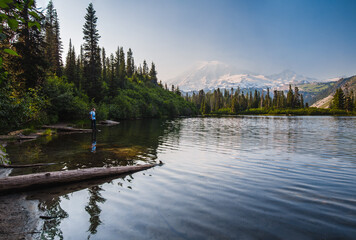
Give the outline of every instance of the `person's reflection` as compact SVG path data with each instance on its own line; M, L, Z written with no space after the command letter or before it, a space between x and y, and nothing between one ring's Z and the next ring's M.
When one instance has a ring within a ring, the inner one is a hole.
M91 151L92 153L96 153L96 131L93 131L92 134L92 140Z

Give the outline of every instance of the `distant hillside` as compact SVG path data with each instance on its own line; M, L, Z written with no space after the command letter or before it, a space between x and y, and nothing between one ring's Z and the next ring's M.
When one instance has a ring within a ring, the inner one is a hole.
M329 86L325 88L325 84L322 89L319 93L315 95L315 103L312 105L313 107L328 108L332 99L332 98L335 93L336 89L341 88L342 88L344 91L347 86L348 91L354 90L352 91L356 92L356 76L351 76L353 77L346 78L342 78L336 82L329 84Z
M299 89L301 94L303 94L304 102L309 104L310 105L314 103L319 100L321 99L320 94L324 92L326 90L332 87L336 82L324 82L320 83L311 83L301 84L297 85Z

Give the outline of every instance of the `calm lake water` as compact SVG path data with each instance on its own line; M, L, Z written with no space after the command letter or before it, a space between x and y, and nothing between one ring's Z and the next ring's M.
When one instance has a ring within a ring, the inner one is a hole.
M31 235L35 239L215 239L356 239L356 117L304 117L244 116L222 118L193 118L170 120L147 120L125 121L114 127L97 127L102 130L96 134L72 134L44 138L18 145L9 145L7 149L12 163L55 162L52 166L34 169L13 170L10 175L15 175L43 171L100 166L128 165L162 161L165 165L114 179L98 180L26 194L26 201L32 202L37 215L56 216L48 220L38 220L36 232Z

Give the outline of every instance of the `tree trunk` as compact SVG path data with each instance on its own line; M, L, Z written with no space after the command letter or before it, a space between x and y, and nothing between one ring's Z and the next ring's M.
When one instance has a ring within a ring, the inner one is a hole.
M98 168L93 168L73 170L42 173L17 176L13 176L7 177L0 179L0 192L7 192L16 190L31 189L46 186L56 185L68 183L81 181L89 179L98 178L135 172L148 169L152 167L156 166L156 164L147 164L143 165L129 166L114 167L104 168L106 167Z

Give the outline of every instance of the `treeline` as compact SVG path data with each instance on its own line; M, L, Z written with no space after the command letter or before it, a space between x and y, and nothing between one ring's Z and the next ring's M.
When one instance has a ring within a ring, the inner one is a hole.
M60 29L59 18L51 0L48 5L44 14L38 11L34 0L24 0L20 1L2 1L0 16L1 23L0 80L0 132L28 124L38 124L68 120L87 119L90 107L98 107L98 117L102 119L109 118L113 119L189 115L196 114L195 107L177 94L164 89L161 83L158 83L156 67L153 61L149 66L146 61L136 66L131 48L125 53L123 47L118 47L116 52L112 54L106 54L106 50L98 45L100 36L97 27L97 16L92 4L88 6L83 29L83 43L77 54L73 45L69 41L69 47L64 66L62 59L62 42L60 36Z
M228 114L233 114L244 113L250 109L298 109L308 107L308 104L304 105L303 96L299 91L297 86L293 92L291 85L286 96L283 91L274 90L273 97L271 97L270 90L260 92L256 90L252 91L248 91L245 93L238 88L229 90L225 89L222 92L219 88L211 92L205 93L202 89L196 95L194 92L192 96L185 95L185 98L196 106L202 114L217 114L221 113Z

